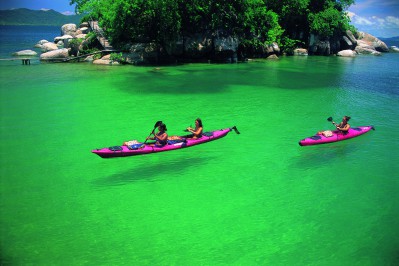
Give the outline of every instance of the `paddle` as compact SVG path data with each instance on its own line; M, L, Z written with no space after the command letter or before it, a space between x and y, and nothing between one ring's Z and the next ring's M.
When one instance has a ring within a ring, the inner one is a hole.
M332 117L327 118L327 121L332 122L332 125L333 123L336 127L336 123L334 122Z
M236 134L240 134L240 133L237 128L236 126L233 126L231 129L235 131Z
M147 138L151 136L153 134L154 134L155 129L160 125L162 124L162 121L157 121L154 126L153 130L152 131L149 135L146 139L144 143L144 145L147 141Z

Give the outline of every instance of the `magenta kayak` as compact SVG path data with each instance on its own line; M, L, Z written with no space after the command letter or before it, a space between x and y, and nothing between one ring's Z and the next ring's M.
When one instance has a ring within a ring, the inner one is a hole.
M330 132L332 132L331 136L325 136L322 134L317 134L313 136L300 140L299 143L300 146L306 146L313 145L322 144L340 141L356 137L366 133L372 129L374 130L374 126L358 126L360 127L350 128L347 133L343 133L337 130L333 131Z
M219 139L227 135L230 131L234 130L238 134L240 134L235 126L231 128L222 129L203 133L202 138L194 139L186 138L182 135L182 140L174 140L168 141L168 144L162 147L158 147L148 144L138 145L138 148L130 147L124 145L122 146L115 146L111 147L92 150L92 152L98 155L103 158L124 157L129 156L149 154L154 153L175 150L189 147L201 144L215 140Z

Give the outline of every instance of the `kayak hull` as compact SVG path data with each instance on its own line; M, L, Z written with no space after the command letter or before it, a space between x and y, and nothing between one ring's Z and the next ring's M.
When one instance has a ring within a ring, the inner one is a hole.
M92 152L98 155L103 158L125 157L130 156L141 155L162 152L180 149L189 147L209 142L215 140L219 139L227 135L233 128L223 129L204 133L202 137L197 139L184 139L184 141L172 144L168 144L162 147L158 147L149 144L145 144L142 148L134 149L129 149L126 145L121 146L117 146L92 150Z
M299 143L300 146L307 146L314 145L323 144L341 141L348 139L350 139L364 134L368 132L373 129L374 131L374 126L358 126L360 127L350 128L348 132L349 133L343 133L337 130L331 132L333 133L331 137L327 137L323 135L319 134L300 140Z

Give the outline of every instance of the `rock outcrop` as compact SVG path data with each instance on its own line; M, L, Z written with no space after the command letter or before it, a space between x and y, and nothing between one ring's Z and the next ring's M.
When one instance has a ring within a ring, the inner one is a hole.
M358 54L362 54L381 55L382 52L389 52L389 49L384 42L373 36L369 34L362 32L358 32L355 36L351 31L347 30L341 37L338 43L335 38L320 40L319 41L318 36L311 35L309 47L309 53L313 55L329 55L336 54L342 56L352 56L348 50L354 51Z
M60 48L54 43L48 42L46 43L44 43L41 48L42 52L46 52L56 50Z
M61 28L61 33L62 37L64 35L70 35L74 37L76 34L77 28L76 24L72 24L73 23L69 24L64 24Z
M53 61L58 59L61 61L64 59L68 58L69 54L68 49L64 48L63 49L59 49L40 54L40 60L47 61L45 60L49 60Z
M370 46L374 48L374 50L381 52L389 52L389 49L387 45L383 42L377 38L367 33L363 32L358 32L357 35L357 39Z
M354 57L356 56L356 52L352 50L348 49L349 50L343 50L338 52L337 54L338 56L347 57Z
M17 56L33 56L37 55L37 52L36 52L32 50L21 50L23 51L19 51L12 54L12 55Z
M389 48L391 53L392 52L398 53L399 52L399 48L396 46L392 46Z

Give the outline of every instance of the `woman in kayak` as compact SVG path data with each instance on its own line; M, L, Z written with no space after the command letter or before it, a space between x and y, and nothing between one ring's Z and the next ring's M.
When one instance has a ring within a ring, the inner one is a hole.
M202 137L203 127L202 122L200 118L197 118L195 121L195 128L188 127L187 130L192 133L192 137L191 135L190 138L197 139Z
M334 122L332 122L336 127L339 131L345 134L348 133L349 128L350 130L350 124L349 126L348 122L350 119L350 117L348 116L344 116L342 122L338 124L337 124Z
M146 139L152 140L156 140L155 144L153 144L157 147L162 147L166 145L167 143L168 138L168 134L166 133L167 129L165 124L163 123L161 123L158 127L158 132L153 136L155 137L149 137Z

